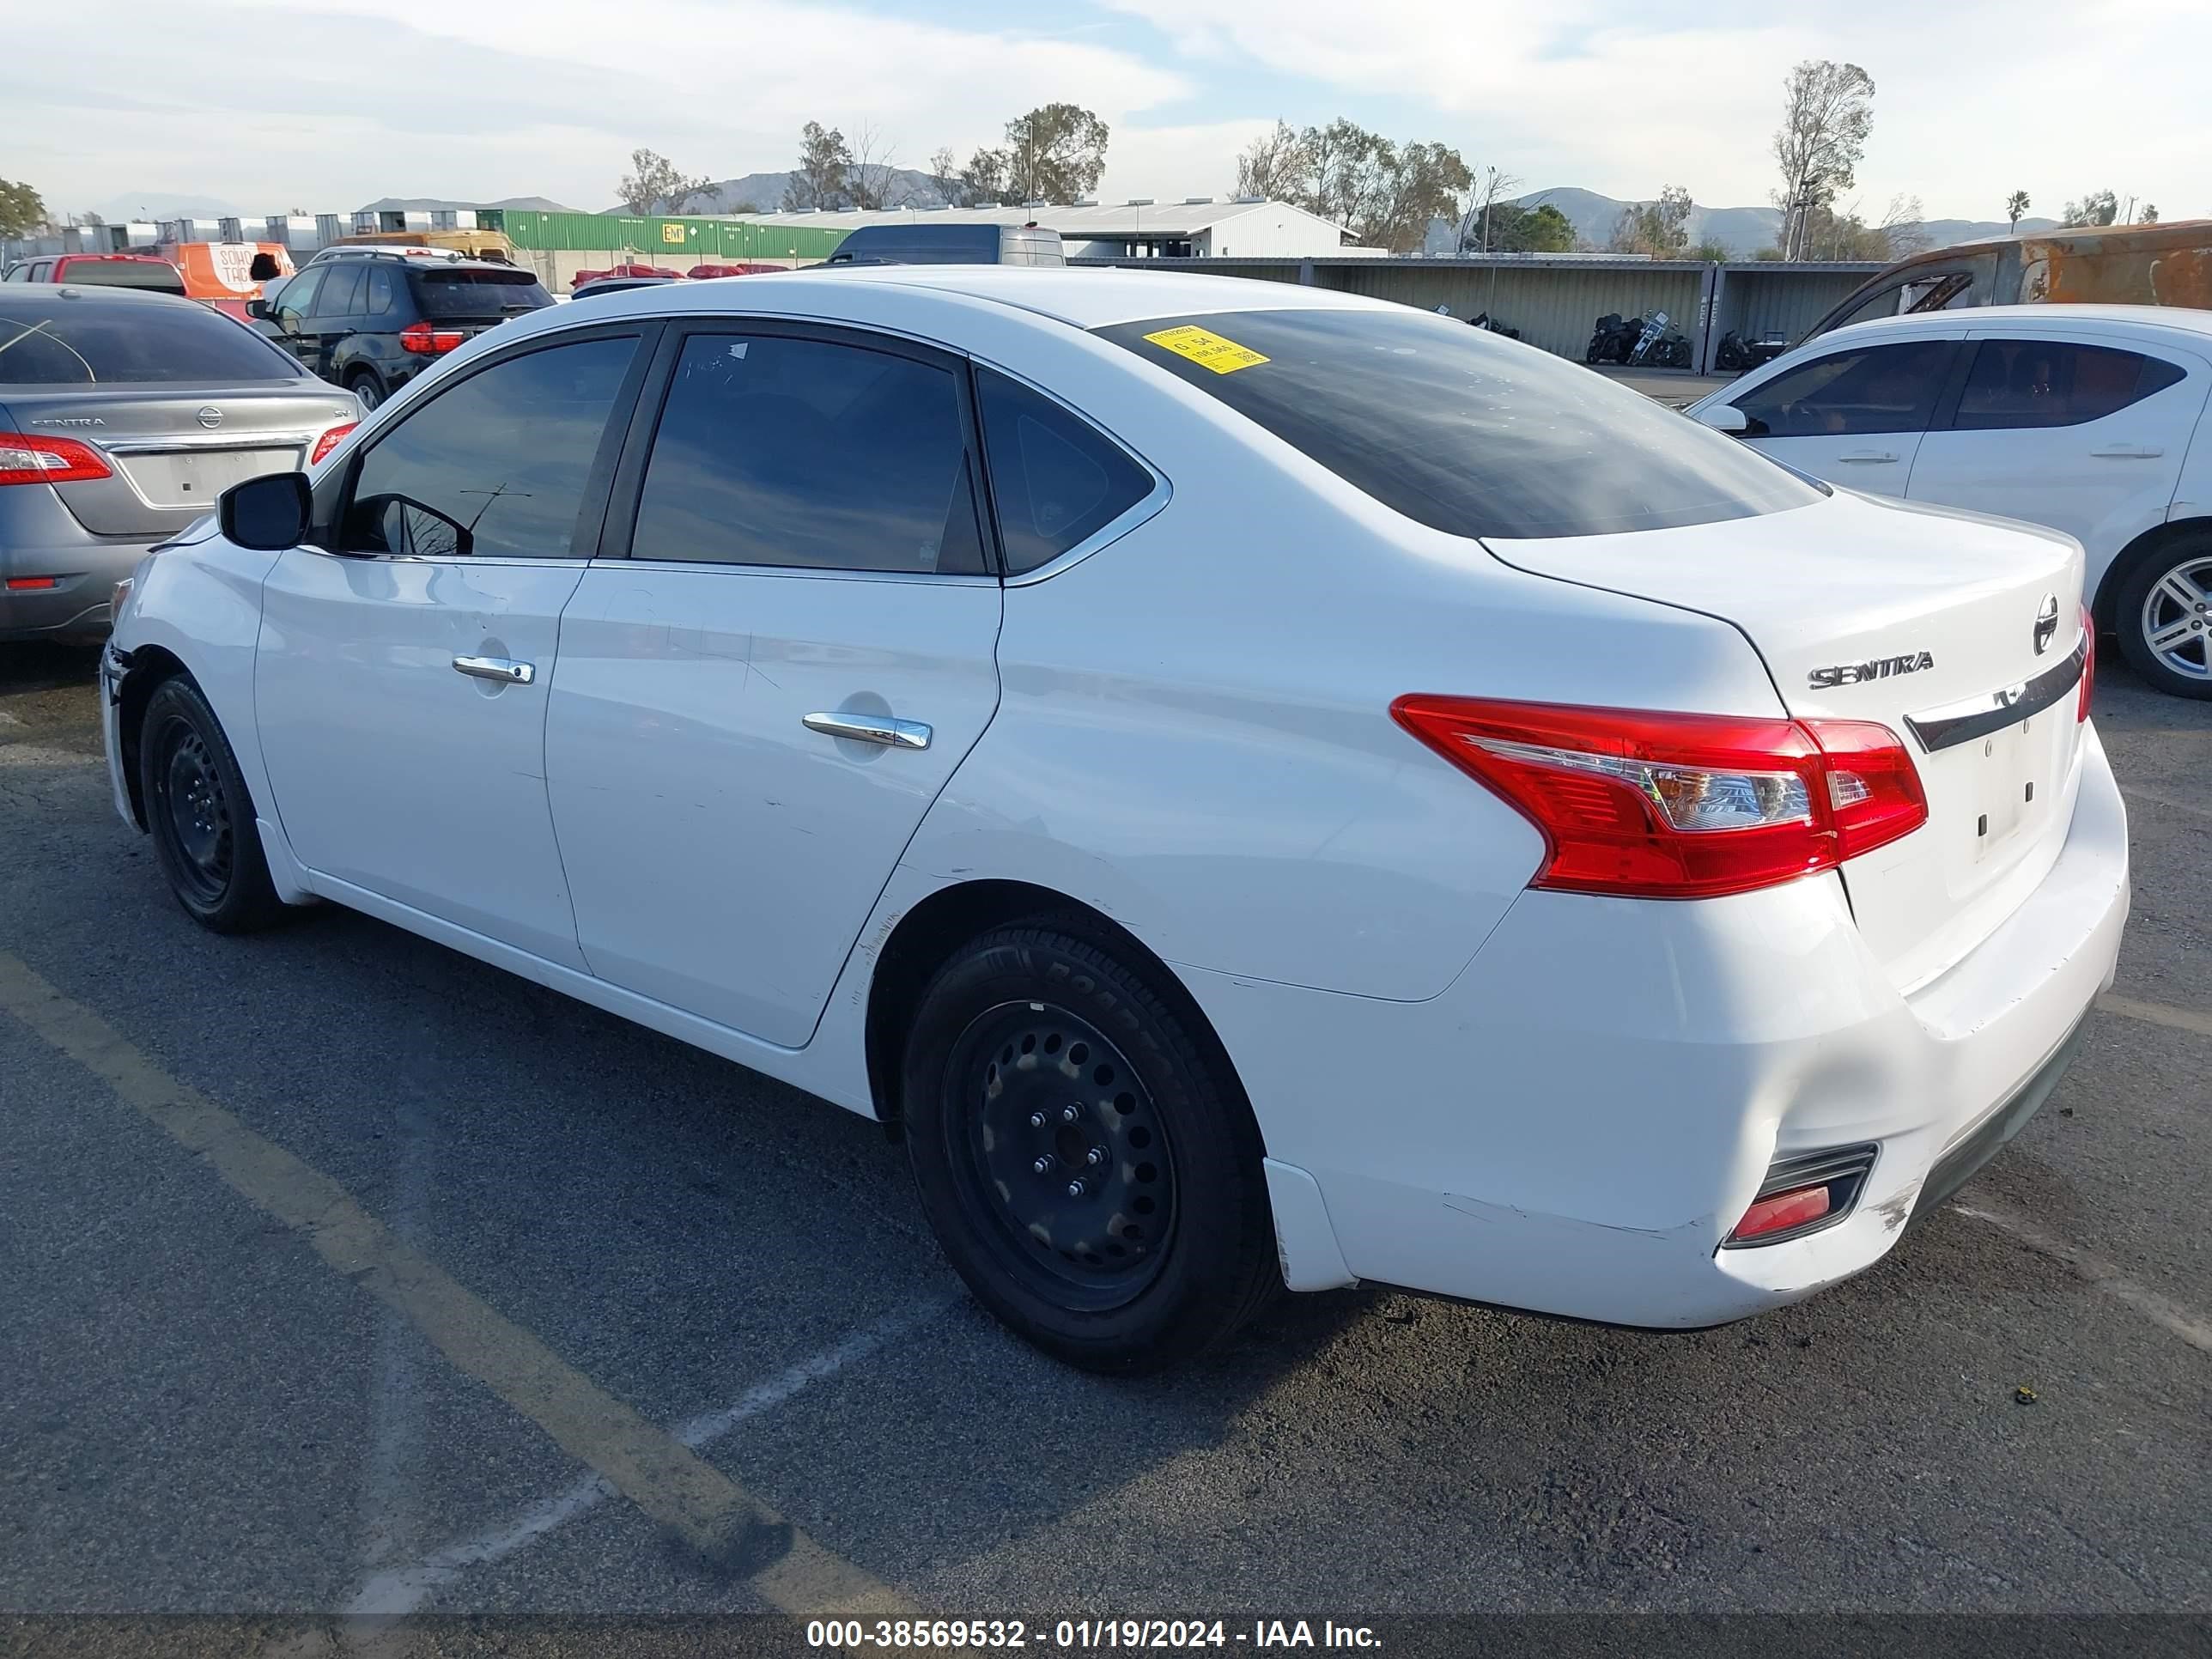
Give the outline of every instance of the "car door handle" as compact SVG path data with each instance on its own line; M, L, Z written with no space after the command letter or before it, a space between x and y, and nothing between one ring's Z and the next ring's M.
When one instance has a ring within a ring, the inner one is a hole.
M2113 443L2094 448L2089 453L2093 457L2108 459L2155 459L2162 455L2162 448L2159 447L2130 443Z
M533 664L504 658L457 655L452 659L452 667L464 675L504 684L529 684L534 682L535 672Z
M1867 450L1857 450L1841 453L1837 458L1838 461L1847 463L1893 463L1900 459L1897 452Z
M827 735L896 748L923 750L929 747L933 730L927 724L883 716L847 713L811 713L803 716L802 723L807 729Z

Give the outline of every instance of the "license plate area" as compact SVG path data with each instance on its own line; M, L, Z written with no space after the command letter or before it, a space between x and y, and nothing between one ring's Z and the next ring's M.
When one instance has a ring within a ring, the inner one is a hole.
M1977 864L2001 855L2025 833L2030 837L2048 818L2060 775L2058 747L2065 732L2054 714L2047 711L1971 742L1962 757L1972 776L1972 856Z
M295 445L220 450L181 450L132 454L116 457L137 493L151 507L212 511L221 493L234 484L264 474L297 470L301 453Z

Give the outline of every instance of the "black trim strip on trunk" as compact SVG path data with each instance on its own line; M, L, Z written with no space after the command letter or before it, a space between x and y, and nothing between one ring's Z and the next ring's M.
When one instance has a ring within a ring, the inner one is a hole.
M2088 662L2089 640L2086 630L2066 659L2020 684L1907 717L1905 723L1927 751L1931 752L1980 738L2024 720L2060 702L2078 683Z

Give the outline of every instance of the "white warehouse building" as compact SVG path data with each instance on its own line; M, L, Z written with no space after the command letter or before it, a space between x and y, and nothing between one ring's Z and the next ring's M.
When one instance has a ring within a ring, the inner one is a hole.
M1169 204L1139 198L1113 206L1082 200L1072 204L902 208L880 210L808 210L724 216L756 222L787 222L845 233L868 225L929 222L1030 224L1059 232L1071 257L1339 257L1384 252L1347 246L1348 235L1331 221L1291 204L1255 197L1223 200L1199 196Z

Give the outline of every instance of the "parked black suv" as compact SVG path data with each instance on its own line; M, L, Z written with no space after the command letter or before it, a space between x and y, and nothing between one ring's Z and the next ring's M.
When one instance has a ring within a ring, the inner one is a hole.
M354 392L365 407L373 408L436 358L507 318L551 305L554 299L529 271L500 263L364 252L362 255L314 262L248 308L266 336L323 378Z

